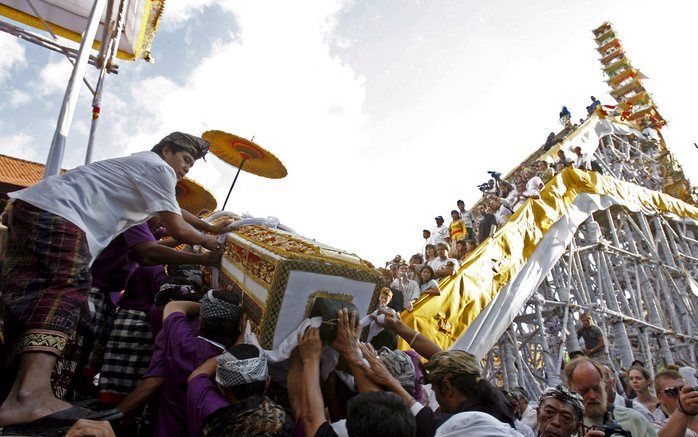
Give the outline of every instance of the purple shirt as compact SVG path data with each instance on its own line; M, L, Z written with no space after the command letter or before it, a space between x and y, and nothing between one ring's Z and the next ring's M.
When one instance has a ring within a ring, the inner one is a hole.
M129 277L138 265L137 261L131 250L135 245L151 241L155 242L156 240L150 230L147 222L131 227L113 239L107 247L102 251L93 264L91 268L92 274L92 286L97 288L106 293L114 292L123 290Z
M160 264L155 266L138 266L129 278L126 284L125 290L119 302L120 308L149 312L150 308L153 303L155 295L167 278L164 267Z
M198 337L198 331L184 313L176 312L167 317L163 324L162 329L156 338L154 354L151 359L150 366L144 377L164 377L165 381L161 394L158 415L154 433L154 437L174 437L187 435L187 378L191 373L208 359L223 352L224 350Z
M190 436L195 437L200 436L203 423L208 416L217 410L229 405L228 401L223 397L209 376L205 374L200 374L195 377L189 382L187 392L187 408L189 432Z

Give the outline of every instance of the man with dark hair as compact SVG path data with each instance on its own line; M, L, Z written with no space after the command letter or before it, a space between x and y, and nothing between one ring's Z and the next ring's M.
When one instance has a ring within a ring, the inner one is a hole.
M466 228L467 234L467 238L471 239L474 238L474 219L472 214L470 210L465 209L465 204L463 200L458 200L457 203L458 210L460 217L464 224Z
M582 323L582 327L577 330L577 337L584 339L584 346L583 351L588 357L603 361L608 361L605 349L605 339L603 333L599 327L593 324L591 313L585 312L580 316L580 320Z
M201 245L210 250L220 250L216 238L203 235L185 222L175 196L175 182L185 176L196 160L204 156L210 145L206 140L176 131L166 137L150 151L84 165L60 175L51 176L29 188L8 194L14 204L8 218L9 237L3 275L2 296L4 305L5 337L10 359L18 368L17 372L3 371L3 379L13 382L11 390L0 408L0 426L35 422L35 426L68 426L78 419L100 417L57 398L51 389L51 375L57 361L74 339L81 311L86 318L86 301L91 282L90 265L114 237L154 216L159 216L170 235L181 242ZM47 421L37 421L47 416Z
M242 435L269 436L292 436L293 426L291 418L284 410L265 396L270 382L267 366L267 361L262 351L256 346L249 344L237 344L232 346L224 353L208 360L191 374L188 380L187 407L190 436L199 436L232 437ZM212 379L215 375L215 385Z
M162 389L154 436L159 437L185 436L187 432L186 414L187 380L192 371L210 358L220 354L237 341L241 335L244 319L239 297L233 293L211 290L202 298L201 302L175 301L169 302L165 307L163 315L163 326L155 341L155 350L148 369L138 387L117 406L120 411L127 413L147 402L155 391ZM195 322L200 319L200 328Z
M442 216L435 217L436 226L431 233L431 239L433 240L433 244L437 245L442 242L447 244L450 242L449 231L449 227L444 225L444 220Z
M436 279L452 275L457 271L459 264L457 260L448 256L448 252L449 248L447 243L439 243L437 246L437 252L438 256L429 264L434 271Z
M657 432L649 421L640 413L632 409L621 406L608 405L608 400L603 382L605 372L602 366L598 361L585 357L580 357L572 361L565 366L564 371L567 386L576 392L583 398L585 414L583 421L585 426L589 427L613 424L618 424L623 428L630 431L633 437L657 437Z
M410 437L415 435L416 429L414 417L399 397L392 393L379 391L360 394L351 399L348 404L347 419L347 430L350 437L371 437L376 435L376 430L380 430L380 436Z
M491 202L487 201L484 210L485 214L479 224L478 233L478 244L482 243L486 239L489 237L492 232L492 227L497 228L497 217L495 216L495 212L499 207L499 205L494 206Z

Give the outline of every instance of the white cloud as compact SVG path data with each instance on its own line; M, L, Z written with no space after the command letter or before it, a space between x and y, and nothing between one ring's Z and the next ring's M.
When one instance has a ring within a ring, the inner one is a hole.
M37 86L39 92L45 96L55 93L64 92L66 87L73 67L67 59L60 58L57 61L49 63L40 71L39 75L41 80Z
M10 99L9 97L10 106L14 108L21 106L29 102L32 98L28 94L20 90L12 90L10 93Z
M549 130L558 129L557 114L562 103L579 115L591 94L609 102L590 31L607 17L615 23L634 64L653 79L647 83L669 124L664 134L688 171L694 174L695 106L698 90L690 81L676 81L676 58L686 72L695 70L697 60L682 53L683 47L665 41L688 41L697 6L677 3L657 11L649 1L622 1L600 8L542 0L528 8L526 14L539 20L521 20L512 1L477 3L402 2L398 13L387 3L325 1L305 2L276 2L206 0L168 3L155 47L173 58L187 49L186 44L164 44L172 28L199 28L199 19L211 20L218 30L226 22L236 38L229 43L205 32L191 33L192 43L208 42L206 58L193 64L172 63L173 76L144 63L122 64L122 73L108 81L95 154L101 159L147 148L173 129L198 133L208 129L222 129L255 140L276 154L290 171L286 180L268 180L243 172L231 197L229 209L261 215L274 215L303 234L379 262L400 252L404 257L420 249L421 229L433 226L434 215L447 216L458 197L470 204L478 195L475 185L485 178L487 169L508 170L543 142ZM13 118L11 111L0 112L1 133L24 129L40 144L49 144L61 95L67 79L68 62L44 68L36 93L53 93L31 105L45 114L30 125ZM236 170L212 157L194 167L191 176L213 191L221 203ZM78 105L73 142L75 150L82 150L80 117L89 124L89 102ZM67 74L60 80L50 81L62 67ZM66 154L67 167L82 163ZM657 32L645 31L649 19ZM39 65L29 77L38 77ZM40 125L45 139L35 132Z
M19 133L6 136L0 136L0 143L3 153L13 156L32 161L37 161L39 157L33 144L34 140L32 136L24 133Z
M24 65L26 61L25 54L25 50L18 38L5 33L0 33L0 80L4 80L8 77L10 70Z

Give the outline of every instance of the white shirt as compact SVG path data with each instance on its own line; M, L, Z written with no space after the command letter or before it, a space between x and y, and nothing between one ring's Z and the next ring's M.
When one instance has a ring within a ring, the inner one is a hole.
M442 242L446 242L450 235L448 227L444 225L435 227L431 234L431 238L433 239L435 245Z
M455 259L451 258L447 258L442 260L441 258L437 256L434 260L432 260L429 264L435 272L439 270L441 268L446 266L446 265L449 261L453 262L454 266L454 271L458 269L459 265L458 261Z
M536 435L531 427L525 423L521 421L517 420L516 419L514 424L516 430L525 437L536 437Z
M526 186L526 191L523 193L527 195L533 195L531 193L539 194L545 185L540 177L536 175L532 177L527 181Z
M175 172L159 155L150 151L134 153L129 156L101 161L78 167L63 174L52 176L28 188L7 194L10 198L22 200L36 207L65 218L85 232L91 255L93 261L112 239L130 227L143 223L159 212L164 211L182 214L176 199L175 186L177 181Z
M415 280L406 279L403 284L400 280L400 278L396 278L391 284L391 286L399 290L403 293L404 301L406 306L407 302L418 298L420 294L419 284Z
M575 168L586 170L591 170L591 164L589 155L586 153L582 153L581 155L576 158L574 165Z
M471 212L467 210L463 211L465 212L459 212L459 216L463 221L467 229L468 228L473 228L473 216Z
M632 408L643 414L649 421L655 422L653 415L643 404L633 399L632 402ZM615 407L616 406L626 407L626 399L622 396L617 393L616 394L613 402ZM659 408L656 409L659 410Z

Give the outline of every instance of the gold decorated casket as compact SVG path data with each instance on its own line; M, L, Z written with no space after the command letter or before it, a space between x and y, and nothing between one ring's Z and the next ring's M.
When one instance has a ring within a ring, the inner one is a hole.
M246 314L256 325L256 334L261 346L266 349L275 349L308 316L314 300L319 297L329 298L353 303L362 317L377 308L381 279L377 271L368 263L355 255L326 246L291 232L259 224L247 224L227 233L223 242L224 253L220 270L212 270L211 282L214 287L236 293L241 296ZM213 224L225 220L230 221L240 218L227 213L217 213L208 218Z

